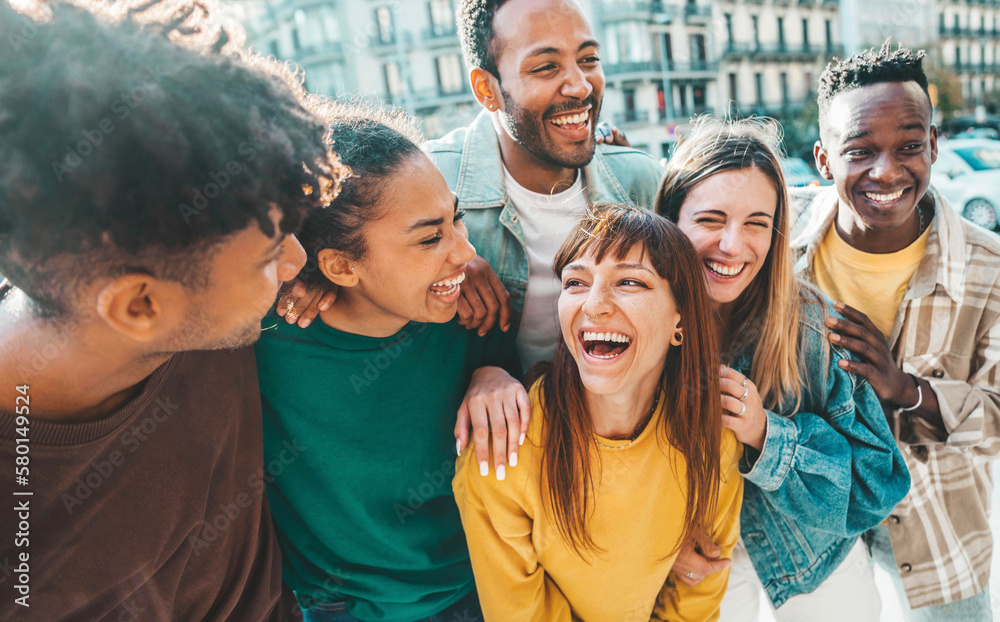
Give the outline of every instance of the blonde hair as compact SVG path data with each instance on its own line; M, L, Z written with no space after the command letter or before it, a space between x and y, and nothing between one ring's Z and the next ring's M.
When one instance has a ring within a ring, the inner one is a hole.
M705 117L697 121L689 137L681 143L670 160L658 191L655 207L656 212L677 223L680 210L689 192L700 183L723 171L757 169L771 181L777 194L770 249L760 273L734 303L732 316L730 354L737 354L749 344L756 344L753 356L751 376L766 407L773 410L791 397L797 409L801 399L800 349L797 331L788 327L797 327L805 292L803 285L795 276L788 240L789 218L789 199L780 162L781 126L769 119L722 120Z

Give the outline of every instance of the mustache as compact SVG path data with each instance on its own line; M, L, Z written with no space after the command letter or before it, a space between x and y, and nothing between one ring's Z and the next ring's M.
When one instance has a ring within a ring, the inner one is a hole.
M549 117L568 113L581 111L589 106L596 111L599 109L600 104L594 96L590 95L586 99L579 102L568 102L552 106L545 111L544 117Z

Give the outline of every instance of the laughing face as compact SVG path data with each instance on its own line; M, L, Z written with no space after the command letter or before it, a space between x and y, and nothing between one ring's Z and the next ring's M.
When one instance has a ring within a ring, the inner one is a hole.
M692 242L701 260L707 280L709 297L714 305L723 305L734 302L753 281L766 262L772 243L774 219L778 200L777 191L769 178L756 167L717 173L694 186L689 192L679 211L677 224Z
M558 303L558 309L562 335L579 369L582 381L587 390L597 395L612 395L642 387L654 387L662 374L668 350L680 319L669 283L657 274L640 246L636 246L620 261L609 253L598 264L590 252L565 267L561 273L562 290Z
M384 216L366 226L364 231L367 255L353 266L358 284L343 290L343 295L350 297L354 313L363 315L370 326L398 326L410 321L442 323L451 320L455 315L466 266L475 256L475 250L468 240L468 233L457 210L457 200L438 170L425 154L419 152L404 161L393 175L379 207L384 210Z
M547 166L578 168L590 163L595 149L595 127L602 101L605 82L599 59L599 48L585 16L577 4L563 0L510 0L497 10L494 20L494 39L503 105L499 113L500 123L507 137L500 136L526 151L537 162Z
M937 132L931 121L931 107L927 96L916 82L894 83L890 82L870 85L835 95L821 122L821 142L816 145L815 152L818 169L827 178L835 181L841 206L838 222L843 230L894 231L916 223L915 208L929 186L931 166L937 156Z

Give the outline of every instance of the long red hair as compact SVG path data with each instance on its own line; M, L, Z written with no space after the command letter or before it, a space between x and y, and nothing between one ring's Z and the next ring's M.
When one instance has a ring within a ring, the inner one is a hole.
M638 244L659 276L668 281L686 335L682 345L669 348L660 381L662 415L656 437L677 449L685 457L688 495L684 513L684 532L679 534L678 545L686 540L696 526L711 530L719 488L722 418L719 382L719 349L700 261L687 236L674 224L648 210L624 205L601 205L593 208L558 250L552 269L559 278L564 267L591 252L598 263L607 255L620 262ZM559 531L578 553L598 550L586 527L594 492L591 450L595 443L593 422L587 410L579 370L561 335L553 362L532 370L534 378L542 374L542 400L545 416L542 457L542 473L549 509Z

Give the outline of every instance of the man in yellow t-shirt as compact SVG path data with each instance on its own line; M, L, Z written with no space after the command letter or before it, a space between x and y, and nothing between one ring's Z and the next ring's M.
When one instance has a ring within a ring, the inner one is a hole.
M820 139L814 149L818 169L835 187L793 192L792 213L796 217L790 243L798 258L796 269L834 299L845 319L827 318L831 342L851 350L859 360L841 362L842 367L868 380L882 401L911 474L912 488L885 523L864 534L873 558L890 572L898 591L906 593L906 620L991 620L988 584L992 549L988 509L990 502L990 466L983 458L996 458L1000 447L1000 238L962 219L930 185L930 169L937 156L937 136L921 54L904 48L893 50L886 44L830 65L819 78Z
M913 243L898 251L886 253L869 253L854 248L841 236L836 227L830 227L817 248L813 264L813 276L818 287L833 300L842 302L864 313L874 324L886 341L890 339L896 318L909 282L924 256L931 228L926 228Z

